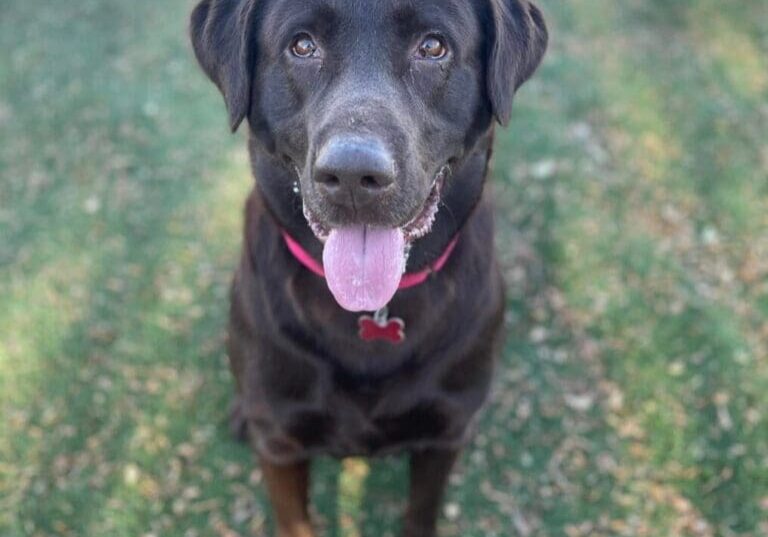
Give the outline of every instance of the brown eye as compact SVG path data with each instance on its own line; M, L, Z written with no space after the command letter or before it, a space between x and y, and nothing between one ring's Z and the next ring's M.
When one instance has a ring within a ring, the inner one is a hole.
M447 53L447 47L443 40L438 36L432 35L425 38L419 47L418 53L421 58L433 60L441 59L445 57Z
M291 48L291 52L297 57L302 58L309 58L315 55L317 50L317 46L312 38L306 34L301 34L295 39Z

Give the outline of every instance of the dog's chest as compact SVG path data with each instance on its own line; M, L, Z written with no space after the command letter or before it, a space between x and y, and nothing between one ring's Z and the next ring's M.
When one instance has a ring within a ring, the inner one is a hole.
M259 406L262 410L261 419L251 420L255 439L261 451L276 460L293 460L316 454L370 456L423 447L445 447L459 445L463 440L468 419L466 402L456 400L456 394L447 392L435 383L423 381L425 377L417 374L409 378L397 378L383 383L350 385L333 380L327 385L319 379L317 385L300 401L294 400L287 404L285 400L263 400Z

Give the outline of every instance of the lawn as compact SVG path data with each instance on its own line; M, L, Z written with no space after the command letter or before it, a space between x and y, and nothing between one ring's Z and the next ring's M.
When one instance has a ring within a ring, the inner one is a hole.
M553 31L549 56L534 81L518 94L512 126L498 136L493 185L498 203L499 244L509 287L507 338L494 396L478 436L453 478L442 530L445 537L537 536L724 537L768 536L768 3L763 0L574 0L540 0ZM221 97L194 64L185 35L191 0L0 0L0 480L0 536L183 537L269 535L270 523L259 473L247 448L230 440L224 420L232 386L223 350L228 284L239 251L242 202L251 184L242 135L230 137ZM313 497L325 536L396 536L406 465L395 459L370 462L322 460L314 469Z

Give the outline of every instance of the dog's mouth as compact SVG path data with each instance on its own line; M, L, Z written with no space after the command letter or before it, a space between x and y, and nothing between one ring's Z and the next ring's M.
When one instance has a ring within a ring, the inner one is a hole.
M419 213L402 226L389 228L369 226L365 224L351 225L332 229L315 217L310 209L304 203L304 215L315 235L324 243L323 264L328 286L340 306L350 311L378 311L386 306L397 291L404 272L411 243L430 232L437 216L443 186L449 172L448 166L444 166L435 176L430 192Z
M444 183L451 169L446 164L436 175L433 181L430 192L419 213L400 228L408 244L427 235L431 230L438 212ZM303 213L310 228L318 239L324 243L328 240L333 228L322 222L311 210L305 202L303 206Z

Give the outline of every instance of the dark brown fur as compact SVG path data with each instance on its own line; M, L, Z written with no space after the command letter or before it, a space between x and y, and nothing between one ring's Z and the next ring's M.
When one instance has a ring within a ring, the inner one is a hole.
M303 268L287 250L277 226L256 189L251 195L246 210L245 250L233 285L229 351L241 401L239 415L249 424L257 451L277 464L303 460L315 454L370 455L419 449L459 449L467 440L472 419L485 398L493 369L493 350L503 309L502 282L494 255L492 214L488 203L481 203L462 230L457 248L443 270L418 287L397 293L389 309L406 322L407 338L403 345L364 342L357 337L357 315L341 310L330 295L324 280Z
M508 122L514 91L534 72L546 49L547 32L540 12L526 0L425 0L416 3L398 0L202 0L192 15L192 40L201 66L223 92L234 129L246 118L250 129L249 147L257 184L247 201L244 248L233 286L228 348L238 396L232 414L233 429L250 440L261 462L280 537L313 537L307 504L311 458L317 455L360 456L405 453L411 456L411 483L403 533L404 537L434 537L442 494L453 464L473 433L478 412L488 396L504 307L503 285L495 254L492 211L485 188L493 137L493 120ZM453 169L444 186L440 211L430 233L413 243L408 262L410 272L432 265L455 235L459 243L444 268L419 286L397 292L388 309L407 324L405 343L365 342L358 337L358 315L342 310L332 296L325 281L301 265L288 250L280 233L287 231L318 261L323 249L301 213L304 203L330 228L352 224L399 228L422 209L437 170ZM330 136L374 136L400 170L392 187L366 208L340 206L319 189L314 159ZM425 62L409 54L412 38L440 30L452 35L453 54L440 61ZM316 32L328 56L304 62L286 53L285 46L296 32ZM376 37L366 33L373 10L378 13Z
M445 268L419 287L398 293L390 308L407 323L407 340L403 346L365 343L357 339L357 315L342 311L332 299L323 280L303 268L287 251L278 228L256 188L247 202L244 252L233 284L229 354L239 393L233 428L245 432L262 460L280 537L312 537L307 508L308 462L313 455L364 456L411 452L412 486L404 530L405 537L430 537L434 532L444 485L457 454L471 437L476 413L486 399L494 367L494 349L503 315L503 286L493 250L493 230L490 203L481 202L462 230L458 246Z

